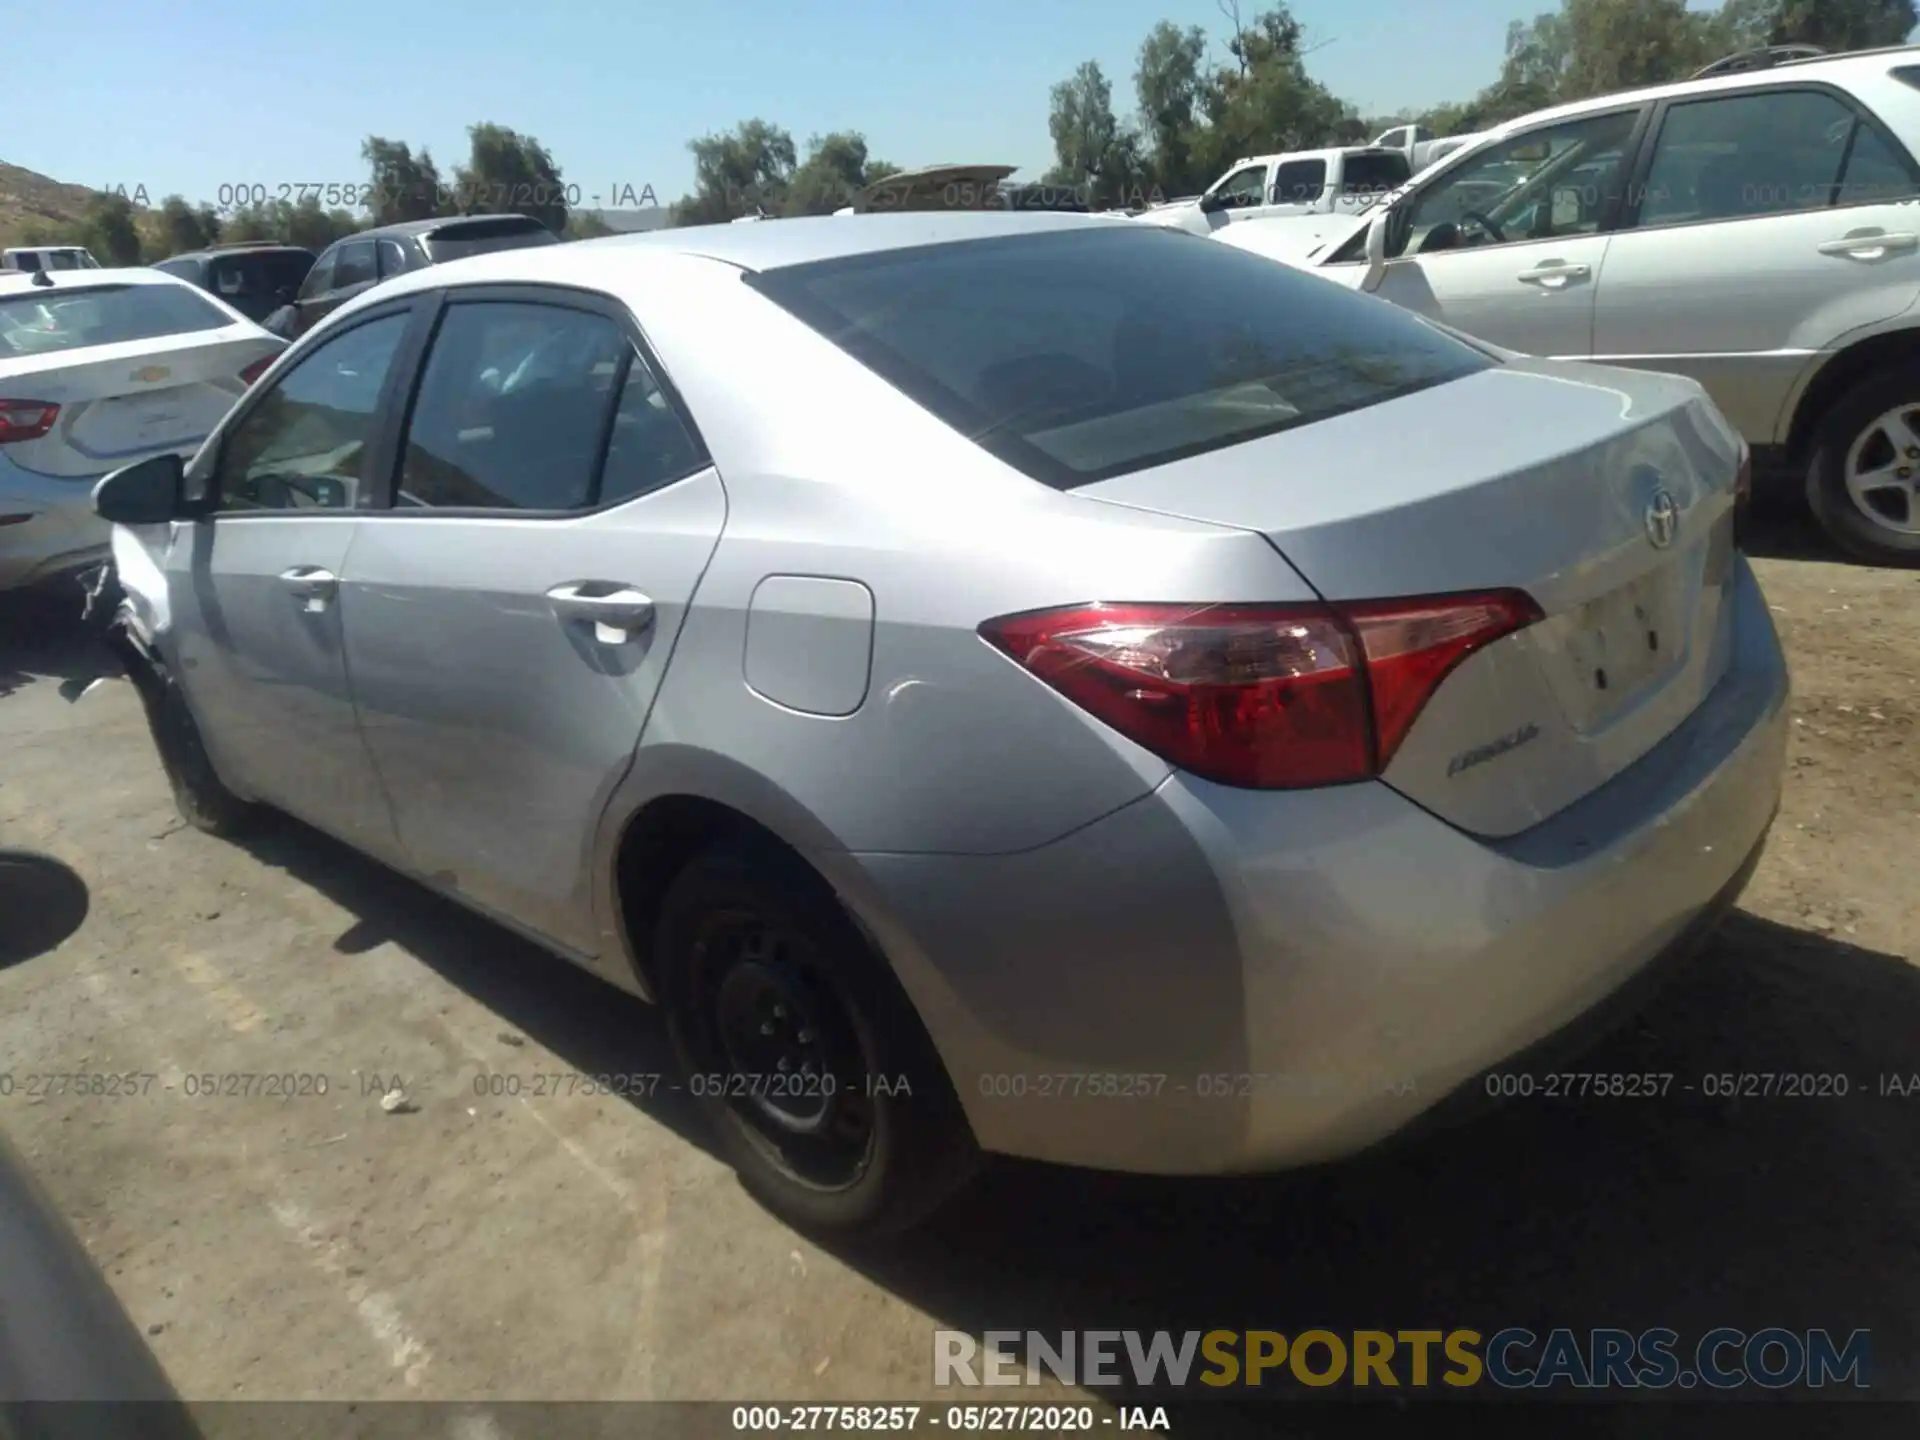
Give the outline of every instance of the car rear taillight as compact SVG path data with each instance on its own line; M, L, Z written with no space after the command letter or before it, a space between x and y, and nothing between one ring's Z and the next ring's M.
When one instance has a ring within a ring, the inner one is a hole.
M1542 618L1538 605L1521 591L1496 592L1334 605L1193 605L1098 603L1004 617L981 626L982 636L1050 686L1124 735L1182 769L1218 783L1251 788L1296 788L1361 781L1381 774L1439 684L1469 653Z
M259 379L278 357L276 353L255 361L244 368L240 373L240 377L245 385L249 387Z
M38 439L46 435L55 423L60 409L58 404L33 400L12 400L0 399L0 444Z

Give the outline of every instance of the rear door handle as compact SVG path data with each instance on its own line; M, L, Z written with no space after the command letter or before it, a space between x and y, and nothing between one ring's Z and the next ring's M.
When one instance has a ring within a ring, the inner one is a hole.
M1590 267L1581 263L1567 264L1547 262L1534 268L1520 272L1516 278L1522 282L1536 284L1549 289L1561 289L1572 280L1587 278L1590 274Z
M623 643L651 623L655 611L652 600L636 588L620 582L600 581L575 581L554 586L545 593L554 612L561 620L591 622L597 641L612 644Z
M282 572L279 577L281 583L295 595L307 602L306 609L315 610L323 608L337 593L338 577L323 568L311 566L297 566Z
M1891 254L1911 251L1920 245L1920 236L1910 232L1886 232L1875 230L1863 230L1850 233L1839 239L1820 243L1817 248L1820 254L1867 261L1879 260Z

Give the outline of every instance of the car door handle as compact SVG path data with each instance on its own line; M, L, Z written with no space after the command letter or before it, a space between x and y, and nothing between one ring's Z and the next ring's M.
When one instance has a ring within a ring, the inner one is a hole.
M1584 264L1544 263L1536 267L1519 273L1517 279L1523 283L1533 283L1549 289L1560 289L1573 280L1587 278L1590 274L1590 267Z
M554 586L545 593L555 613L560 619L591 622L595 628L595 638L607 643L620 643L651 622L654 611L652 600L639 590L623 583L603 581L576 581Z
M325 603L337 593L338 577L331 572L319 567L309 566L297 566L281 573L279 577L282 584L298 597L311 602Z
M1920 236L1910 232L1886 232L1874 230L1851 232L1842 238L1821 243L1817 248L1820 254L1867 261L1879 260L1890 254L1911 251L1920 245Z

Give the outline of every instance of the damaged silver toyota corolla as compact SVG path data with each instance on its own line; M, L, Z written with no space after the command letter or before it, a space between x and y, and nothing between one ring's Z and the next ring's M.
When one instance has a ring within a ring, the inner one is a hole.
M1787 675L1766 604L1734 537L1746 450L1692 381L1516 357L1246 251L1160 228L1069 215L901 214L694 228L499 254L395 278L340 310L277 362L188 465L154 460L104 481L94 503L119 524L120 631L186 816L224 833L262 804L285 809L663 1007L693 1092L754 1192L798 1223L839 1230L904 1227L956 1189L983 1150L1136 1172L1205 1173L1286 1167L1347 1155L1408 1127L1483 1071L1547 1042L1686 951L1741 892L1780 799Z

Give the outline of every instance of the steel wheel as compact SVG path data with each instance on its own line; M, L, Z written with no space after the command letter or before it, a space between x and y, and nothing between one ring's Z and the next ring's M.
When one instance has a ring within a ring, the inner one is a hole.
M746 1122L755 1141L780 1168L807 1185L841 1190L857 1181L871 1160L873 1148L872 1064L848 1006L815 961L814 949L804 938L761 916L735 912L712 916L697 947L696 1025L715 1064L697 1084L721 1097Z

